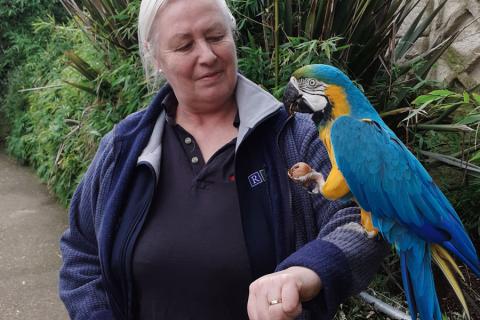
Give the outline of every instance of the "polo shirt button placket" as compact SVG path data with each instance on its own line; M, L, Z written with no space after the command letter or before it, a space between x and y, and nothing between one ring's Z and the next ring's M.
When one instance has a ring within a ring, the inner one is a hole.
M199 161L198 157L195 156L191 158L192 165L193 164L197 164Z
M192 139L190 137L186 137L184 140L185 144L189 145L190 144L192 143Z

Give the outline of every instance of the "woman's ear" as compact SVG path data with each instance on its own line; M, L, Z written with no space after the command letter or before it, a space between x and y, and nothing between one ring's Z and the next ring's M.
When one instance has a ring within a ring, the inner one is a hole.
M156 59L154 59L154 63L155 69L156 70L158 74L162 74L163 72L160 62Z
M155 56L155 51L153 50L153 46L147 41L145 41L142 43L144 51L145 52L151 57L151 61L153 61L155 70L160 74L163 72L159 61L158 60Z
M162 64L157 57L156 57L154 52L152 52L153 60L155 69L160 75L163 71Z

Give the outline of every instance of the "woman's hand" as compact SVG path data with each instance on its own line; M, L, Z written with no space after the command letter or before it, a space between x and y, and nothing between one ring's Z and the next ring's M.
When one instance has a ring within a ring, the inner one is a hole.
M250 320L286 320L293 319L301 314L302 308L301 302L311 300L318 294L321 288L321 281L318 275L313 271L304 267L291 267L285 270L263 276L252 283L249 288L249 295L247 307L248 313Z

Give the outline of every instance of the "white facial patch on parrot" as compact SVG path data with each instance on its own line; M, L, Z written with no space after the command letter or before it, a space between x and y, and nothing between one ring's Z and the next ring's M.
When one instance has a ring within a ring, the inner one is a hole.
M326 84L320 81L310 78L302 78L298 83L295 78L291 77L295 80L294 86L302 93L302 97L306 104L310 107L313 112L321 111L325 109L328 104L327 96L326 98L324 91L326 87Z
M305 91L302 95L305 101L314 112L321 111L327 106L328 102L327 98L326 97L322 95L313 94L305 93Z

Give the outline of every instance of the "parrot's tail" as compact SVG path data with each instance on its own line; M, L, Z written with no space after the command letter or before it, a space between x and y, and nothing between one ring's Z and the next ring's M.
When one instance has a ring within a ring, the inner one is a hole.
M442 317L435 289L434 281L431 266L431 253L429 244L423 242L414 245L407 250L399 252L400 258L402 277L403 284L412 319L416 319L418 311L421 320L441 320Z
M438 265L454 291L458 299L462 305L466 313L468 319L470 319L470 315L466 301L462 291L453 272L454 270L465 282L465 278L450 254L442 247L436 244L432 244L431 247L433 261Z

